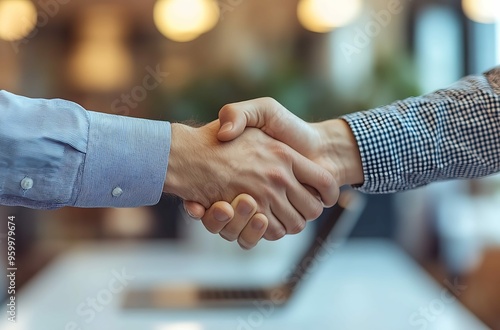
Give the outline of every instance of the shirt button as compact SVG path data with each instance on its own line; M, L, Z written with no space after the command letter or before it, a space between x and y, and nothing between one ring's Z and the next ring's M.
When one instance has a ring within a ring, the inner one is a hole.
M22 188L22 189L27 190L31 189L33 186L33 180L31 178L27 177L26 177L24 178L23 178L20 184Z
M123 192L123 190L119 187L115 187L112 192L112 196L115 197L119 197Z

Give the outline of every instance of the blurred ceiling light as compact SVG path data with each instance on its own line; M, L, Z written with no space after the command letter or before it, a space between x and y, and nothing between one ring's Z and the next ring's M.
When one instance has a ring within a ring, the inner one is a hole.
M354 21L361 13L363 5L361 0L301 0L298 5L297 12L300 23L307 29L314 32L323 33L332 31L333 29L347 25Z
M121 43L117 41L106 41L98 42L85 42L78 44L74 51L75 51L69 62L69 71L74 84L81 89L95 91L109 91L128 87L128 83L132 80L132 72L133 62L129 53L125 46Z
M28 35L34 28L37 22L37 10L31 0L4 0L0 2L0 39L8 41L13 41L22 39Z
M80 16L82 24L76 26L78 27L77 33L78 37L83 39L116 40L125 38L129 29L129 22L128 18L124 12L122 7L116 5L106 4L99 4L97 5L87 6Z
M202 34L211 30L218 22L220 14L219 7L216 0L158 0L155 5L154 10L154 21L159 31L166 37L172 40L180 42L186 42L194 40Z
M462 6L465 13L468 18L474 21L481 23L494 23L500 20L500 0L462 0Z
M79 12L76 43L68 59L68 73L73 84L78 88L89 91L107 92L127 88L133 77L133 60L125 40L128 30L128 21L118 5L98 5L88 6L83 10Z

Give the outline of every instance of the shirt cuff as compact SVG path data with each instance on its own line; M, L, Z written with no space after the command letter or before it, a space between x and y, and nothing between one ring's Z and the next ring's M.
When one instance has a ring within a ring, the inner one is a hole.
M371 138L367 136L373 128L371 124L375 124L378 122L370 123L365 112L361 112L343 115L341 119L347 122L354 136L358 146L361 158L364 178L364 183L360 185L352 186L355 189L365 193L372 193L377 190L376 184L377 180L368 170L371 166L375 165L376 161L370 157L370 145L368 144ZM378 128L383 132L383 127L379 126ZM385 134L379 134L382 136Z
M133 207L157 204L162 194L166 173L170 149L171 133L170 123L136 118L125 117L88 111L89 125L88 145L82 172L80 189L73 207Z

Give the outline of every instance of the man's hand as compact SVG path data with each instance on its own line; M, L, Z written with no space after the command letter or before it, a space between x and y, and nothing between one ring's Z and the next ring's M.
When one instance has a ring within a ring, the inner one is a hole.
M230 141L242 134L246 127L257 127L270 136L284 143L328 170L335 178L340 187L345 184L358 184L363 182L363 174L359 152L357 144L347 123L342 120L331 120L318 123L307 123L290 112L273 98L260 98L258 99L230 104L223 107L219 112L219 116L221 128L217 136L220 141Z
M306 220L317 218L323 209L322 202L303 185L310 186L318 192L320 197L326 204L333 205L338 197L338 189L332 175L316 164L310 161L286 145L271 138L257 129L247 129L237 140L222 143L215 137L220 127L218 120L199 128L193 128L178 124L172 124L172 142L164 192L176 194L185 200L196 201L204 207L208 207L218 201L231 201L240 194L246 193L254 197L258 212L264 214L270 222L264 237L270 240L279 239L287 233L296 233L303 230ZM242 231L241 224L237 226L231 224L235 227L228 232ZM228 238L239 238L232 235ZM215 217L216 213L210 213Z
M246 194L241 194L235 198L231 204L224 202L216 202L205 213L205 209L201 206L202 215L198 218L204 217L204 219L212 219L212 221L203 222L208 231L215 234L218 233L220 236L229 241L237 241L241 248L248 250L254 247L258 243L265 233L268 226L268 219L263 213L256 213L257 209L257 203L252 197ZM197 216L190 215L194 218Z
M357 144L351 131L346 122L342 120L333 120L311 124L305 122L290 112L275 100L270 98L262 98L258 99L232 104L224 106L219 113L221 128L217 135L220 141L230 141L242 134L246 127L258 127L270 136L287 144L294 149L328 170L334 177L338 187L347 184L359 184L364 182L361 161ZM185 208L194 218L201 218L205 226L210 226L214 219L212 215L214 211L223 212L229 210L230 206L220 203L213 206L205 215L205 209L201 205L191 202L185 202ZM225 218L230 219L232 215L228 211ZM245 196L245 200L250 203L252 198ZM229 219L224 223L230 223Z

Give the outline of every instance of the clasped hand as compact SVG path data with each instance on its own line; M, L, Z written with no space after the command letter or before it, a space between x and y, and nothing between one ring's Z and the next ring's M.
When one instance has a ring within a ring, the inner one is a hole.
M178 195L185 201L185 209L194 218L200 218L207 229L230 241L236 240L244 249L250 249L263 237L268 240L276 240L287 234L297 234L305 228L306 221L316 219L322 212L324 207L331 207L337 202L340 185L348 181L329 142L334 135L326 132L322 123L310 124L298 118L273 99L262 98L249 101L227 105L220 110L219 119L202 127L194 128L179 124L172 124L172 141L164 191Z

